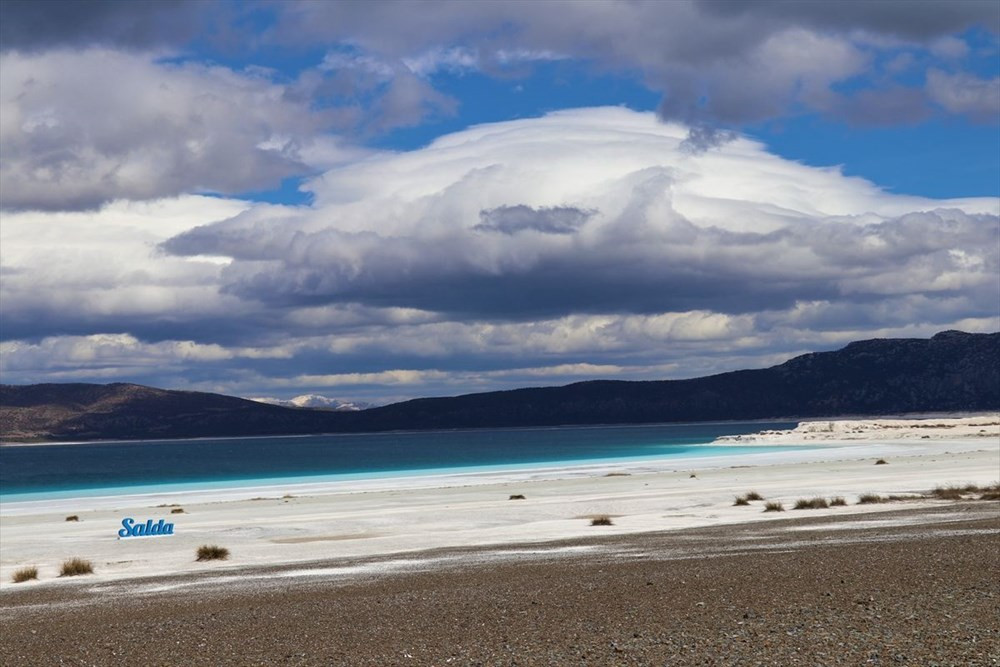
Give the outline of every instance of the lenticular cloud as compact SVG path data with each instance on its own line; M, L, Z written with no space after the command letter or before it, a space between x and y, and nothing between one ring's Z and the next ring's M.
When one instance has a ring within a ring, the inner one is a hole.
M581 313L752 312L789 308L804 302L870 302L890 295L963 296L986 314L996 301L998 203L990 198L940 201L886 193L865 180L843 176L838 169L806 166L770 155L763 145L743 137L701 154L685 150L688 127L660 122L653 116L616 107L553 113L545 117L479 126L441 138L424 148L406 153L385 153L326 173L306 185L316 198L312 208L258 207L221 222L192 229L165 242L165 250L180 255L221 255L233 260L222 272L223 292L274 306L356 303L379 307L404 307L462 316L516 320Z

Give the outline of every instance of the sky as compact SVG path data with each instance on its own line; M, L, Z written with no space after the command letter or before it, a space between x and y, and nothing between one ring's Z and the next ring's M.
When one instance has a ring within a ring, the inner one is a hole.
M989 1L790 2L783 0L345 2L192 0L4 2L0 4L0 382L116 382L284 399L308 393L367 403L600 379L672 379L769 366L802 354L873 337L926 337L947 329L1000 331L1000 3Z

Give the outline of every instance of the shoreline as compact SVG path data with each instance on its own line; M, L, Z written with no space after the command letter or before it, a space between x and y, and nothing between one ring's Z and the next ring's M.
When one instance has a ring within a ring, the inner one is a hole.
M848 506L806 511L809 516L861 516L898 509L899 505L857 505L860 494L911 494L950 484L994 485L1000 469L1000 447L981 438L921 440L823 441L803 450L789 449L762 454L609 463L487 473L343 482L339 484L267 486L267 496L247 497L254 490L242 489L238 498L214 491L9 503L0 506L0 525L4 538L0 569L0 597L29 589L56 590L81 584L103 585L144 578L276 566L288 569L310 561L383 557L448 548L511 544L542 544L589 537L639 535L714 526L766 523L800 515L790 507L799 498L843 496ZM117 540L115 533L126 516L140 520L164 518L177 524L174 536ZM78 556L94 562L95 574L77 579L56 577L59 561ZM752 490L786 506L785 513L763 513L762 502L738 508L732 498ZM230 561L199 564L192 556L200 544L218 544L231 550ZM14 569L37 565L40 581L11 584ZM923 499L905 503L910 508L934 508L951 501ZM591 516L610 515L614 526L590 527ZM889 465L874 465L876 458L887 458ZM68 514L78 515L78 521L65 522ZM508 500L511 495L525 495L525 500Z
M776 460L786 462L810 460L838 448L862 446L862 443L835 442L801 445L758 443L729 444L712 442L688 447L712 449L723 448L733 450L728 453L701 454L690 452L685 454L656 457L647 455L553 461L490 464L433 468L224 480L213 480L21 493L0 496L0 516L17 513L18 508L31 506L57 508L64 504L93 501L99 503L142 502L147 499L181 497L201 502L248 499L263 493L272 493L277 489L316 495L415 488L425 488L564 479L627 471L639 473L672 472L738 465L765 465ZM966 443L956 440L956 447L963 447Z
M575 424L540 426L530 426L441 428L425 429L402 429L378 431L341 432L236 436L205 436L182 438L103 439L56 441L43 440L37 441L0 441L0 447L25 447L59 445L122 444L137 444L161 442L193 442L209 440L233 440L279 438L337 437L400 435L445 433L472 433L486 431L544 431L551 430L588 429L673 426L778 423L798 422L802 420L795 418L764 418L760 419L700 421L623 423ZM981 413L960 413L962 414L977 415Z
M353 436L373 436L399 434L454 433L485 431L514 431L568 429L586 429L673 426L741 424L750 424L784 422L812 422L853 420L868 421L885 419L904 420L975 418L997 415L993 411L973 411L969 412L921 412L874 416L849 414L826 417L773 417L753 419L694 421L623 423L573 424L542 426L523 426L468 428L409 429L378 431L344 432L234 436L204 436L184 438L103 439L55 441L48 440L28 441L12 441L0 440L0 448L11 447L28 447L106 444L140 444L154 442L261 439L268 438L291 438Z

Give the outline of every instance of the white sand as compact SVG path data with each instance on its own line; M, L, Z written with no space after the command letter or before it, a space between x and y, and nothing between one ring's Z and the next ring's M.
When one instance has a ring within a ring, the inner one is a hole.
M811 420L802 422L793 430L769 430L747 435L724 436L715 441L721 444L734 444L747 443L759 445L801 444L805 442L830 441L863 441L867 442L884 440L953 439L982 439L997 442L1000 432L1000 414L986 414L977 416L944 418L859 420L853 419L835 419Z
M910 420L905 429L886 419L881 427L862 421L816 422L822 426L803 425L790 434L770 433L754 444L806 442L816 448L727 457L679 459L396 478L177 493L5 503L0 508L0 593L12 591L11 574L20 567L37 565L40 580L15 586L57 586L81 580L96 583L153 575L391 554L445 547L527 543L585 536L633 533L828 514L870 513L900 508L898 504L854 506L860 493L918 493L944 484L989 484L1000 480L1000 415L961 420L935 419L942 427L928 428ZM734 508L733 498L752 489L790 509L798 497L844 496L851 506L819 510L762 513L763 502ZM123 517L162 519L175 523L174 536L118 539L117 532ZM74 556L92 560L97 574L84 578L57 579L59 563ZM197 563L194 550L205 543L226 546L233 554L227 562ZM591 527L590 515L611 514L615 526ZM904 506L932 506L951 501L922 500ZM180 504L186 513L172 515L164 503ZM524 494L527 500L507 500L510 494ZM78 514L80 522L65 522L68 514ZM874 465L876 458L887 458L889 465Z

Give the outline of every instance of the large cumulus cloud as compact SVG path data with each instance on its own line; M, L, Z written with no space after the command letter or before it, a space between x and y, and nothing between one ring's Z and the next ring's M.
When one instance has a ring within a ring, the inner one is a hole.
M691 155L681 149L686 128L658 123L652 115L617 109L555 113L543 119L496 124L445 137L425 149L401 155L387 154L330 172L311 183L317 204L308 210L258 209L180 234L163 244L166 251L180 255L211 253L233 259L221 272L223 293L278 308L351 303L374 307L413 308L458 318L521 319L584 313L652 313L700 310L732 314L785 309L803 301L870 301L891 294L975 294L982 315L995 305L998 260L996 202L989 200L942 202L886 194L864 181L778 159L750 140L739 139L710 154Z

